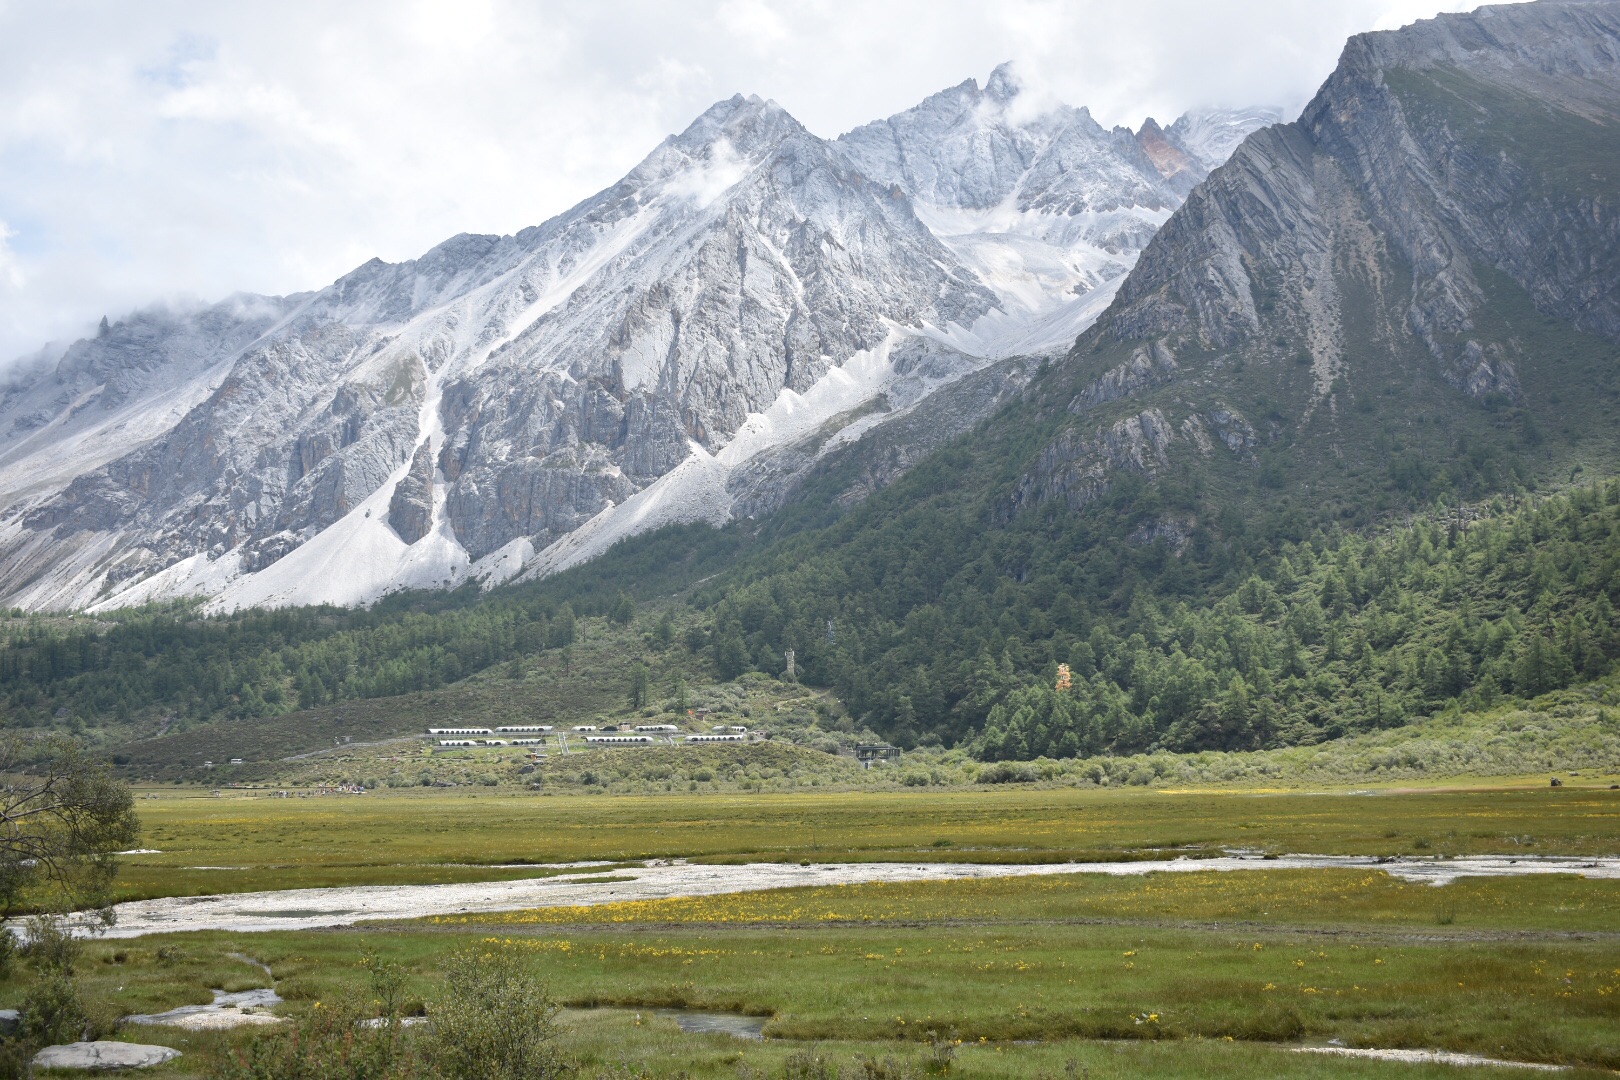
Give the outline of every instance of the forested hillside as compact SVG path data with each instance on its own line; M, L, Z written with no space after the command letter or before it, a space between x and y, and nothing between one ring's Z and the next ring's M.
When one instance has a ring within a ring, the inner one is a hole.
M439 687L498 663L570 646L576 611L641 621L654 642L686 627L677 643L726 680L755 669L780 672L783 648L795 648L800 679L835 690L854 718L904 742L964 745L986 760L1293 745L1406 723L1456 702L1484 709L1506 695L1527 697L1601 677L1620 659L1620 483L1610 482L1520 506L1433 512L1377 534L1322 529L1290 541L1176 546L1102 531L1125 507L1088 517L1036 516L1005 529L938 533L932 543L902 543L928 532L901 515L858 544L868 557L853 558L836 525L773 545L654 615L610 587L639 565L648 596L734 552L743 541L700 529L676 530L629 543L583 573L489 596L402 596L369 611L295 610L208 620L177 612L148 612L114 624L65 625L13 618L0 666L11 722L129 730L122 721L250 719L317 705ZM1057 664L1072 666L1072 690L1054 690Z
M1485 706L1505 692L1528 696L1602 675L1620 654L1620 485L1610 483L1481 520L1468 512L1438 512L1372 538L1332 529L1254 552L1219 544L1177 555L1167 541L1143 545L1058 515L1003 531L942 533L931 546L888 543L881 528L860 557L845 547L731 592L715 607L715 657L723 672L753 663L769 667L783 647L795 648L801 672L834 687L852 711L903 739L971 740L991 759L1168 749L1241 749L1316 741L1353 731L1398 725L1461 696ZM1058 663L1072 666L1073 690L1053 691Z
M503 661L571 645L577 614L633 618L634 603L616 582L628 581L640 596L662 595L724 563L739 538L704 528L678 528L621 546L610 560L590 565L539 586L505 589L488 596L471 587L448 593L398 593L367 609L309 608L246 611L226 618L200 618L182 605L71 619L21 616L0 620L0 708L12 725L63 725L92 729L132 722L197 722L270 716L346 700L386 697L445 686Z

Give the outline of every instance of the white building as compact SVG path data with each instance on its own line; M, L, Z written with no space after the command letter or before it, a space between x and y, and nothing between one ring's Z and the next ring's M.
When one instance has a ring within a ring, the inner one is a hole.
M653 744L655 740L652 735L636 734L598 734L585 736L585 742L592 744L621 745L634 744Z
M543 734L553 732L553 727L549 725L508 725L495 728L496 733L507 734Z
M493 733L489 727L429 727L428 734L438 736L466 736L489 735Z
M749 737L745 734L731 733L714 733L712 734L694 734L686 737L686 743L717 743L726 742L730 743L747 742Z

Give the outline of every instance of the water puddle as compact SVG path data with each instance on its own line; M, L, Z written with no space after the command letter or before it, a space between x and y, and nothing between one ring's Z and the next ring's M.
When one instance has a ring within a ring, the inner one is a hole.
M763 1030L770 1017L750 1016L740 1014L720 1013L680 1009L654 1009L654 1015L673 1019L682 1032L691 1034L720 1033L743 1039L764 1040Z
M763 1029L772 1017L681 1008L638 1008L618 1006L599 1006L577 1011L603 1013L608 1012L633 1016L637 1019L654 1016L673 1020L681 1032L689 1034L722 1034L745 1040L764 1040Z
M272 1015L268 1010L284 1001L272 987L233 992L213 989L214 1001L208 1004L182 1006L157 1014L139 1014L123 1017L122 1023L176 1027L188 1030L218 1030L246 1026L266 1026L281 1023L283 1018ZM273 975L268 965L242 953L232 952L225 954L230 958L259 969L273 982Z
M1421 1064L1442 1064L1460 1066L1477 1066L1520 1069L1536 1071L1567 1071L1569 1067L1559 1065L1509 1061L1462 1053L1428 1050L1357 1048L1328 1045L1290 1047L1291 1052L1323 1054L1342 1057Z
M293 909L267 910L255 912L261 917L272 919L310 919L315 918L338 917L354 914L354 910L337 908L325 909L308 908L310 909Z

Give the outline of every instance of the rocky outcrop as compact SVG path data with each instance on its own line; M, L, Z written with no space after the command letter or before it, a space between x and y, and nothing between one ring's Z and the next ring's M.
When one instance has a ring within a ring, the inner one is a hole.
M424 441L415 451L408 472L395 484L389 504L388 519L392 528L408 544L413 544L427 534L432 527L433 507L433 458L428 441Z
M107 1071L151 1067L165 1063L181 1056L181 1052L166 1046L113 1041L89 1041L46 1047L34 1055L33 1064L37 1068L94 1071Z
M1086 387L1070 404L1069 410L1076 413L1130 396L1173 379L1179 368L1172 351L1162 342L1155 342L1134 352L1128 360L1106 372Z
M1013 512L1036 503L1060 501L1076 512L1108 491L1114 475L1123 470L1151 477L1168 465L1170 445L1176 440L1174 428L1159 409L1153 408L1120 420L1087 436L1069 430L1057 438L1043 450L1032 467L1020 480L1013 499Z
M1255 429L1243 415L1218 402L1213 409L1202 418L1222 444L1233 454L1242 455L1251 451L1260 443Z

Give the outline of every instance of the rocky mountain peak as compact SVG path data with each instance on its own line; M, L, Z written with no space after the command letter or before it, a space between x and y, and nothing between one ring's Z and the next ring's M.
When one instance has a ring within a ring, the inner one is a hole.
M1172 142L1156 121L1149 116L1135 135L1136 141L1161 177L1172 182L1181 177L1197 175L1201 178L1203 171L1199 164L1186 150Z
M750 95L738 94L714 104L679 134L671 137L670 143L692 153L700 153L722 141L730 145L739 154L750 157L769 152L786 139L808 133L798 121L773 101Z
M1008 61L1000 64L992 71L983 89L984 98L1004 105L1017 96L1022 88L1022 82L1016 74L1012 62Z
M1424 470L1443 466L1487 489L1519 485L1535 469L1559 470L1612 454L1613 395L1594 388L1609 385L1620 328L1620 289L1616 289L1620 218L1612 212L1620 159L1620 0L1548 0L1437 17L1399 30L1358 36L1298 121L1257 129L1194 191L1148 244L1109 308L1066 358L1060 408L1073 417L1025 479L1025 500L1095 498L1120 470L1149 473L1200 457L1245 467L1270 457L1266 487L1284 490L1288 468L1297 469L1306 493L1327 476L1387 476L1392 453ZM1156 408L1175 437L1152 441L1156 455L1115 453L1118 434ZM1219 130L1197 116L1163 132L1184 149L1220 144Z
M68 367L144 370L121 381L87 371L68 388L36 379L0 404L0 486L17 481L0 517L0 599L30 607L116 606L203 592L222 608L316 602L363 603L398 587L435 587L583 558L629 529L758 511L791 489L781 468L808 469L816 457L784 450L843 415L865 433L1002 358L1063 347L1104 308L1112 288L1183 192L1169 141L1153 163L1130 131L1105 131L1082 109L1024 110L1015 71L1003 64L981 88L971 80L834 142L818 138L772 101L740 94L716 103L661 144L618 183L555 218L512 236L461 234L404 263L367 262L318 292L164 324L144 345L118 320L104 338L69 349ZM973 382L959 413L931 407L926 438L937 440L1015 389L1027 368L1015 367ZM94 394L126 411L83 439Z

